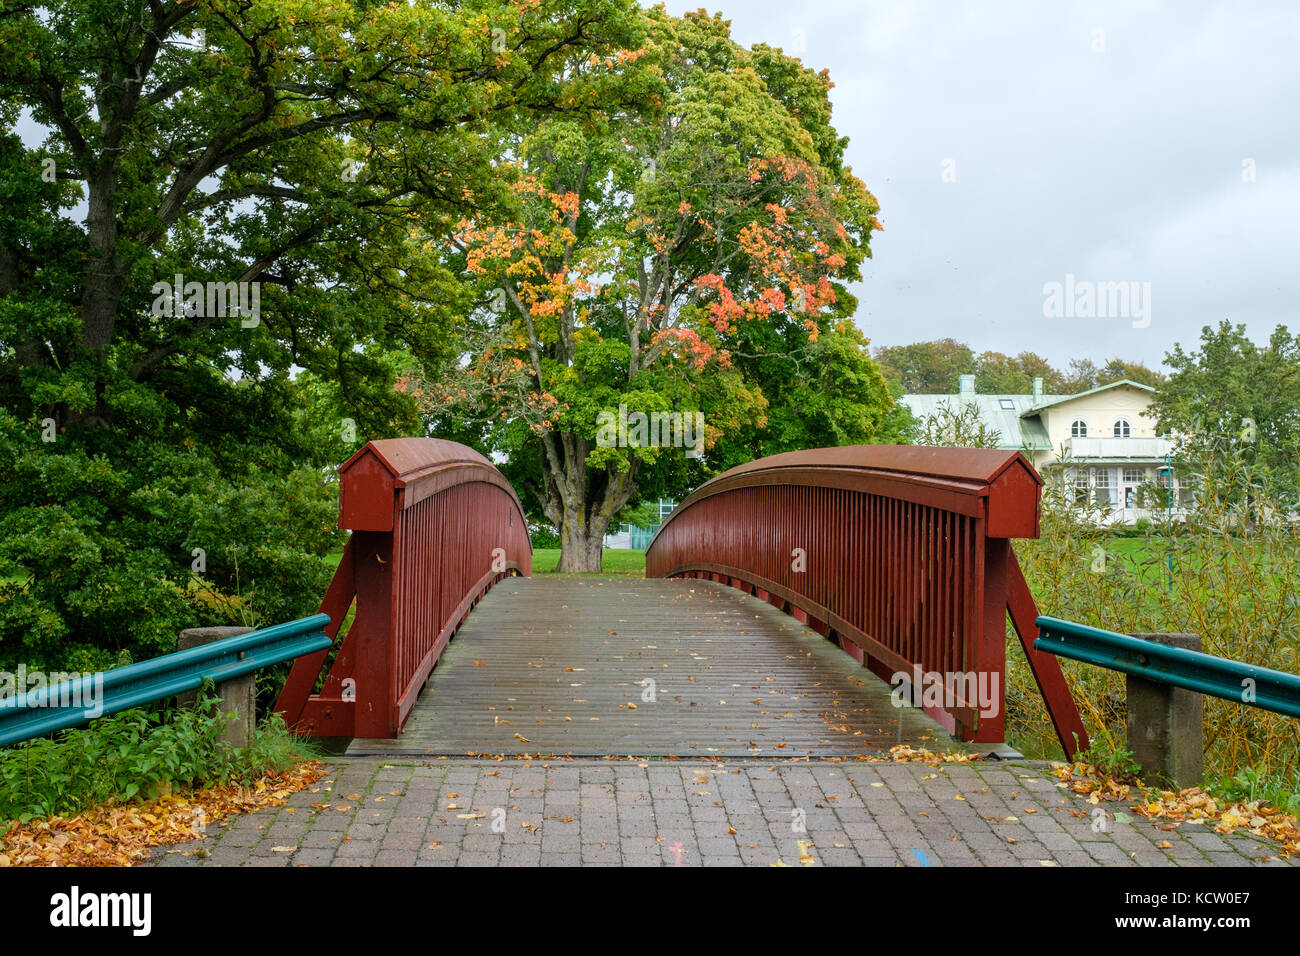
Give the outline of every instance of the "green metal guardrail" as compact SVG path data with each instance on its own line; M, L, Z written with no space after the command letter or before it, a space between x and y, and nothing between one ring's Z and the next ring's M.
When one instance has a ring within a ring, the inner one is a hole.
M1042 616L1035 619L1041 635L1034 641L1035 649L1129 674L1294 717L1300 717L1300 676L1054 618Z
M88 722L96 718L200 688L206 678L219 683L283 661L329 648L334 642L323 631L330 621L328 614L319 614L152 659L67 681L0 700L0 747Z

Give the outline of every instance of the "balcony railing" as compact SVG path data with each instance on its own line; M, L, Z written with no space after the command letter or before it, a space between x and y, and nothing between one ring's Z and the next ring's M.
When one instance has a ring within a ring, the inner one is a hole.
M1166 438L1154 438L1076 437L1068 440L1066 444L1067 456L1079 459L1101 458L1106 459L1132 459L1161 460L1172 451L1172 443Z

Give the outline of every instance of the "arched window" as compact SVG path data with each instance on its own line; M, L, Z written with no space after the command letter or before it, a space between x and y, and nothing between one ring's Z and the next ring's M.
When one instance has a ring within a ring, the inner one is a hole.
M1071 435L1075 438L1086 438L1088 433L1087 423L1082 420L1073 420L1071 427Z
M1131 429L1129 421L1125 419L1119 419L1115 421L1113 428L1113 435L1117 438L1127 438L1131 436Z

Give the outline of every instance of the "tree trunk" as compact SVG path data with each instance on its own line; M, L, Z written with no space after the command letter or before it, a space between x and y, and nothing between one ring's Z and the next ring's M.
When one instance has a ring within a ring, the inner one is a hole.
M549 498L545 511L557 523L561 544L561 555L555 571L561 573L599 573L602 569L603 541L614 516L631 498L635 488L632 470L622 473L603 471L589 472L585 463L588 447L586 441L575 436L573 440L555 443L573 454L565 463L568 474L563 476L549 475Z
M561 554L556 570L560 573L598 573L602 570L603 534L595 535L591 533L592 529L579 520L574 521L566 520L561 530Z
M608 530L612 516L622 505L607 513L606 495L596 507L584 508L580 505L575 509L564 508L560 529L561 553L556 571L562 573L600 573L602 569L603 539Z
M91 253L86 275L86 285L81 310L83 345L102 354L104 348L111 343L117 310L124 292L125 267L117 255L118 236L114 198L116 186L116 171L110 163L90 178L87 223Z

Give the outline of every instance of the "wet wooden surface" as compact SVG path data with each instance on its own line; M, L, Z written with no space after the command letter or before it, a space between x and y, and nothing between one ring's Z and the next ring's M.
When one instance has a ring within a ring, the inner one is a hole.
M829 641L768 604L723 585L695 580L535 577L503 580L481 601L443 655L398 740L354 740L348 754L436 755L497 754L784 757L878 753L900 743L942 750L961 746L918 709L892 706L890 688Z

